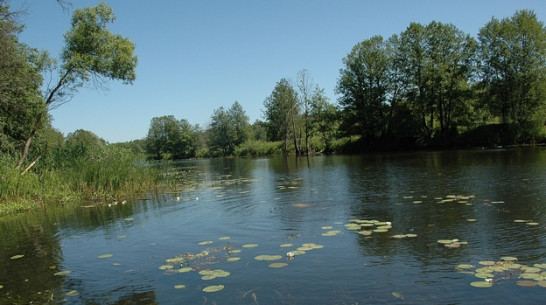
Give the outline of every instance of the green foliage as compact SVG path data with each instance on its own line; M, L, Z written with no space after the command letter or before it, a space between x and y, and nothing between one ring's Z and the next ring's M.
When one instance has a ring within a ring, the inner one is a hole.
M145 140L147 153L151 155L151 157L157 160L181 159L195 156L197 136L196 130L185 119L177 120L174 116L170 115L171 116L154 117L151 122L148 134Z
M125 83L132 83L136 77L135 69L137 62L137 57L133 55L134 51L134 44L128 39L116 34L112 33L105 27L116 20L111 8L105 3L101 1L97 6L76 10L73 15L71 24L73 28L65 34L66 45L62 53L63 69L63 74L68 72L73 81L87 81L92 77L97 75L106 77L110 79L117 79L121 80Z
M273 142L269 141L255 141L251 140L244 143L237 147L234 152L234 155L244 157L269 156L278 155L283 153L283 145L282 141L277 141Z
M290 125L295 116L298 112L298 100L296 91L286 78L282 78L276 85L270 96L265 99L264 104L265 109L264 113L267 124L267 129L268 139L272 141L283 140L283 150L285 153L289 150L287 145L290 133L291 130L293 134L296 132Z
M482 85L485 89L484 101L492 113L501 117L504 123L513 122L522 125L534 120L544 117L544 108L546 101L546 28L543 22L538 21L535 12L523 10L515 13L513 17L500 20L493 18L481 29L478 36L480 41L480 57L482 61L481 69L483 73Z
M339 102L343 110L343 128L348 135L359 135L365 138L380 138L386 133L387 127L388 101L387 96L389 88L389 68L392 58L385 42L381 36L375 36L356 45L343 61L345 68L341 70L341 75L336 90L341 96Z
M45 110L40 98L40 87L42 79L37 67L31 60L36 51L19 42L17 36L20 29L8 8L0 5L0 110L0 153L15 155L23 145L30 131L34 126L37 116L41 116Z
M214 156L228 156L234 153L237 146L245 142L249 138L250 132L249 118L248 117L240 104L236 100L229 110L225 110L223 106L214 111L208 131L209 141L209 152Z

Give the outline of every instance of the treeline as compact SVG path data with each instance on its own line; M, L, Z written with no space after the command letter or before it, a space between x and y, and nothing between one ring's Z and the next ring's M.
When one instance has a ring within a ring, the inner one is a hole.
M191 127L185 119L178 121L172 116L154 118L144 144L146 150L152 158L161 159L239 155L254 155L284 153L302 154L320 151L357 152L376 150L395 150L428 147L451 147L492 146L544 142L546 138L545 123L546 87L546 28L531 10L518 11L510 18L499 19L493 18L481 28L476 39L452 25L433 21L426 25L411 23L406 30L387 39L375 36L356 44L344 59L336 89L340 97L336 104L328 100L320 86L313 83L307 70L300 71L294 83L283 77L264 101L264 120L250 123L240 104L236 102L228 109L221 108L214 111L209 128L203 130L196 126Z

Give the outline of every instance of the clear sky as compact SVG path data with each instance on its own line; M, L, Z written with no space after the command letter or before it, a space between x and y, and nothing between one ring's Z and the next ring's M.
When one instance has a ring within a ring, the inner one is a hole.
M427 24L433 20L453 24L466 33L476 37L479 30L493 17L499 18L510 17L519 9L532 9L543 23L546 19L546 0L540 0L348 0L162 0L158 1L106 0L117 16L116 22L110 26L110 30L135 42L138 59L137 79L131 86L114 81L108 82L109 91L96 91L92 87L82 88L70 102L52 111L53 126L65 135L78 129L89 130L111 143L128 141L146 137L152 117L170 115L206 127L214 110L222 106L229 108L236 100L241 104L252 122L263 117L263 102L281 78L296 80L298 71L307 69L314 83L323 88L333 103L337 101L335 89L343 59L357 43L376 35L386 38L404 31L411 22ZM70 29L71 15L74 9L96 5L101 1L89 0L72 0L72 9L64 11L55 0L10 0L12 9L27 8L29 12L20 20L27 25L19 40L33 47L48 50L57 57L63 45L63 34Z

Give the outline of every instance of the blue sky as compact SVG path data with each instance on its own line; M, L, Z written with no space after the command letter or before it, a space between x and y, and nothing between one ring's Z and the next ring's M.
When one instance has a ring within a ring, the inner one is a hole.
M106 2L111 6L118 18L109 29L130 39L135 43L138 58L137 79L132 86L113 81L108 84L108 91L97 91L90 86L81 89L70 102L52 111L53 125L65 135L78 129L89 130L111 143L140 139L146 136L152 118L165 115L173 115L178 119L186 119L191 123L206 127L214 110L222 106L229 107L236 101L240 103L252 122L262 118L263 102L281 78L296 80L298 71L307 69L314 83L323 88L332 102L336 102L335 88L343 59L357 43L376 35L386 37L403 32L412 21L426 24L434 20L453 24L463 31L475 37L481 27L494 17L498 18L511 17L517 9L533 9L541 21L546 21L546 2L542 0L464 0L454 1L432 0L330 0L268 0L217 0L171 0L153 1L111 0ZM19 40L33 47L47 50L57 57L63 45L63 34L70 29L71 14L74 9L96 5L101 1L73 0L70 12L64 11L55 0L10 0L12 8L27 8L29 12L20 20L27 25Z

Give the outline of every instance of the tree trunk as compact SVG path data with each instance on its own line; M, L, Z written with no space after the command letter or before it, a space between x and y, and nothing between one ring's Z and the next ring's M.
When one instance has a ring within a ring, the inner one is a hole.
M36 133L36 129L33 129L25 144L24 148L23 153L16 167L16 169L20 169L27 157L29 152L29 148L31 144L32 140Z

